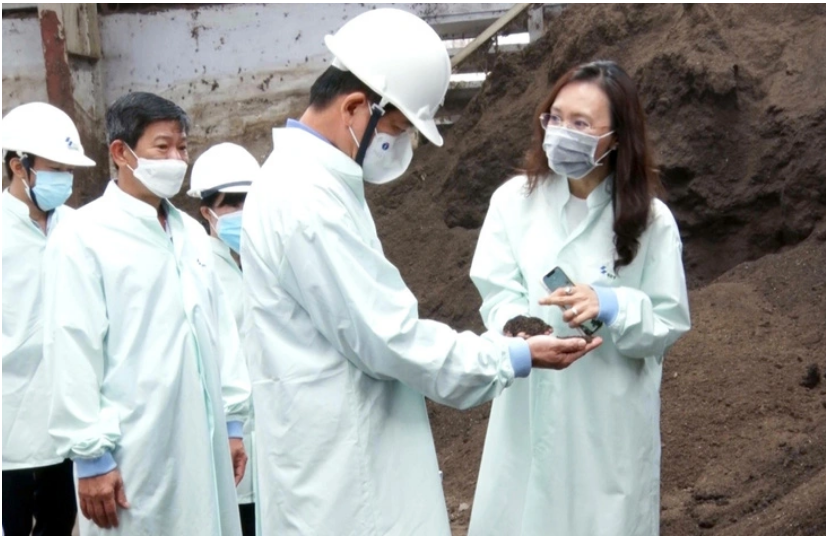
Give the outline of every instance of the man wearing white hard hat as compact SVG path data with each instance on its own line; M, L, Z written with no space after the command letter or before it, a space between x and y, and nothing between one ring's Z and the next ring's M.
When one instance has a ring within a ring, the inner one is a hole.
M542 336L527 339L507 339L498 334L459 333L444 324L419 318L415 299L392 264L384 256L364 194L364 182L385 183L402 175L412 160L410 133L414 127L435 145L443 144L434 119L448 87L451 69L448 54L438 35L420 18L396 9L375 9L355 17L324 41L336 59L311 88L310 105L301 118L273 132L274 148L246 199L241 248L247 304L245 350L250 368L256 416L257 507L263 535L450 535L450 529L424 397L462 409L490 400L519 377L529 375L532 366L562 369L599 343Z
M187 194L201 200L200 213L207 226L216 270L224 291L230 302L239 334L243 325L243 282L242 273L233 253L237 254L240 250L241 226L245 198L250 186L260 170L260 166L253 156L241 146L230 143L221 143L208 149L194 163L191 175L191 188ZM238 485L237 491L243 536L255 536L255 525L254 468L248 466L243 478ZM253 418L248 418L244 426L244 445L250 461L254 461L254 433Z
M59 454L72 458L77 478L81 535L204 535L241 536L235 486L243 476L246 459L241 434L249 409L249 380L230 307L217 277L208 239L198 222L175 208L168 200L180 191L187 168L188 115L173 102L151 93L133 92L118 99L105 113L109 153L118 170L101 197L81 208L58 228L46 248L44 266L44 359L55 379L48 430L56 440Z
M11 186L2 193L3 307L2 381L3 385L3 446L2 450L3 488L3 526L9 535L30 536L34 517L36 535L70 536L77 512L71 462L58 454L55 442L48 433L48 416L52 382L43 365L43 337L42 326L43 298L40 275L47 238L72 209L63 205L72 193L73 168L95 166L94 162L85 156L75 124L65 112L49 104L34 102L15 107L2 119L2 143L5 170Z

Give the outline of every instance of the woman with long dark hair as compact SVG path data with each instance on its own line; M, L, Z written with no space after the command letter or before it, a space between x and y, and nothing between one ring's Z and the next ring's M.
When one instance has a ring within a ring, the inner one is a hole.
M474 257L470 275L484 299L481 311L487 328L511 334L505 324L517 316L539 317L560 336L594 333L603 338L603 344L563 371L537 371L516 384L493 403L470 526L470 535L649 536L659 533L660 439L659 425L662 360L667 349L690 327L681 240L675 220L665 204L657 198L662 189L647 140L644 114L633 81L615 62L599 61L577 67L564 74L538 109L524 174L508 181L494 193Z

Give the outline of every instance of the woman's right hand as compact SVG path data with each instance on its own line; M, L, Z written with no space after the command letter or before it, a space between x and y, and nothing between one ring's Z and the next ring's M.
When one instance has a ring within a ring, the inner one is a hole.
M526 339L530 348L533 368L561 370L566 368L589 352L600 346L603 342L601 337L595 337L589 344L583 338L574 338L560 339L554 336L546 335L539 335Z

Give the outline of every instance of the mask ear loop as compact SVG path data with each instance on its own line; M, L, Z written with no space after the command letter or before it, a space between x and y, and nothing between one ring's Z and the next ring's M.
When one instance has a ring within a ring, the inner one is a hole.
M26 173L25 185L30 198L36 207L42 212L49 212L42 209L38 203L34 189L29 183L32 172L36 175L36 171L33 168L33 158L25 152L17 152Z
M215 221L214 225L213 222L209 220L209 224L216 234L217 236L218 232L218 224L220 220L220 217L211 209L213 208L208 208L209 213L211 214Z
M603 166L603 159L609 154L617 149L617 143L615 143L614 146L607 149L604 153L599 159L595 160L595 166ZM614 134L614 131L610 131L598 137L601 139L609 135Z
M371 116L364 134L359 145L359 149L356 155L355 162L360 166L362 166L366 153L368 147L373 138L378 123L380 119L385 113L383 106L385 100L382 100L382 104L375 104L371 105Z

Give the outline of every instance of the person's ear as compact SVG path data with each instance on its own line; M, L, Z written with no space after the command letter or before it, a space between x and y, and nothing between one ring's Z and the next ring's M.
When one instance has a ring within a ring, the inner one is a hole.
M127 166L136 167L129 163L136 159L131 154L125 143L121 140L115 140L110 144L109 149L110 155L117 168Z
M367 103L367 96L362 92L355 92L350 94L349 94L343 98L340 104L340 109L345 125L352 126L356 114L358 109Z
M207 207L204 206L200 207L200 213L203 218L208 222L212 223L212 214L210 213L210 209Z
M9 160L9 165L13 176L9 178L11 180L14 178L25 179L27 174L26 169L19 157L15 157Z

